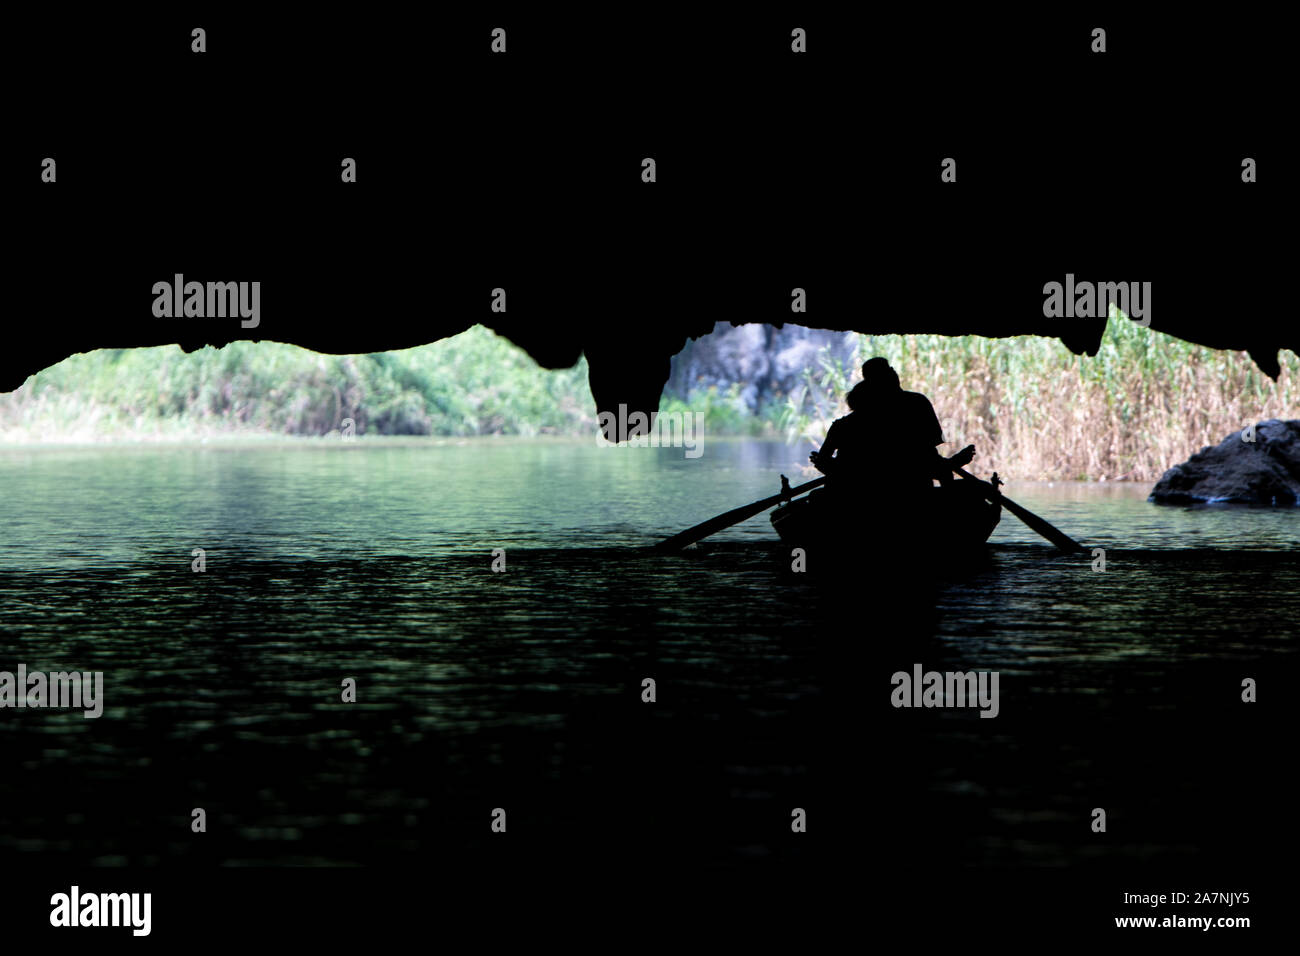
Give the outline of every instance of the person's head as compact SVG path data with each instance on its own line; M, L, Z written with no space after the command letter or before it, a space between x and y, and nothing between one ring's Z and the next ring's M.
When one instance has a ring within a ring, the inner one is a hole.
M870 394L881 394L901 390L900 378L884 357L875 357L864 363L862 367L863 381L858 385Z
M857 410L866 406L869 395L868 389L864 388L864 383L859 383L850 390L846 396L846 402L851 412Z

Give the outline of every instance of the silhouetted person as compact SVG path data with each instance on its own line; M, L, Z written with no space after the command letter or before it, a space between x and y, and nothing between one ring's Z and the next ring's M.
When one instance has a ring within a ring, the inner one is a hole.
M897 374L885 359L876 357L862 365L863 379L847 396L850 414L833 422L821 449L810 454L811 463L828 476L827 488L833 489L836 496L857 496L872 500L880 495L914 497L921 503L936 479L946 484L952 480L952 465L964 466L974 457L973 445L946 459L935 447L944 442L941 426L930 402L923 394L902 390Z

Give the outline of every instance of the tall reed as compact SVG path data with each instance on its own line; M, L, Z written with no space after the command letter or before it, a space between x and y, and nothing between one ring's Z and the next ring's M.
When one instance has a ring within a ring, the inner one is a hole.
M1283 351L1282 371L1276 383L1263 374L1245 352L1216 351L1141 327L1113 309L1101 347L1096 357L1074 355L1057 339L1032 336L996 338L919 335L861 336L859 360L884 355L899 373L904 388L928 395L945 429L945 454L971 443L978 448L977 468L1024 480L1156 480L1169 467L1248 424L1270 418L1300 418L1300 358ZM842 394L858 371L826 368L806 376L803 388L791 397L782 422L788 438L820 441L832 419L848 412Z

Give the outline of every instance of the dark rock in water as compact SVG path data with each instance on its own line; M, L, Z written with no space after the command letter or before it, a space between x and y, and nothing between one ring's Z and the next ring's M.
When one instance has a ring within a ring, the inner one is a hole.
M1221 503L1288 506L1300 505L1300 420L1285 421L1273 419L1255 425L1254 441L1249 441L1249 431L1234 432L1216 446L1204 448L1187 461L1168 470L1154 487L1148 500L1161 504Z

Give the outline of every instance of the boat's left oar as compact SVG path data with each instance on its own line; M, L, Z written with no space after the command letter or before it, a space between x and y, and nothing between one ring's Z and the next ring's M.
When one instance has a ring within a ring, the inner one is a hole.
M677 551L710 535L739 523L761 512L793 497L821 486L827 480L824 476L792 488L785 487L780 493L724 513L686 530L678 533L652 546L651 550L658 552L672 552Z

